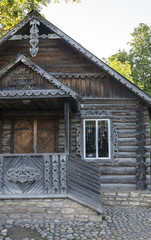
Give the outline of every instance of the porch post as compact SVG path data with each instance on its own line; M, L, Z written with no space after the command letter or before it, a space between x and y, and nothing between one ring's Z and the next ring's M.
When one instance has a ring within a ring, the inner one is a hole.
M69 154L70 150L70 118L69 120L70 115L69 104L70 103L66 102L64 104L64 114L65 130L65 153L68 154Z

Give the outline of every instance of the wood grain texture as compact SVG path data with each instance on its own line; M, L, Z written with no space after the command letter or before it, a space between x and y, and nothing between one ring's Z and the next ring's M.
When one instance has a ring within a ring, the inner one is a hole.
M68 194L70 198L74 200L78 200L83 204L89 206L98 212L101 212L101 197L100 192L101 194L100 183L100 173L99 169L95 166L80 159L72 155L69 155L68 160Z

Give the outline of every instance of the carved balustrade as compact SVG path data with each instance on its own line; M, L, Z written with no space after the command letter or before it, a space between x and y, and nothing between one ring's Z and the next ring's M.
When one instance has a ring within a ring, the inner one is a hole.
M64 195L67 193L66 164L66 154L10 154L6 155L0 155L0 191L1 195L29 195L27 196L34 195L45 195L43 196L50 195Z

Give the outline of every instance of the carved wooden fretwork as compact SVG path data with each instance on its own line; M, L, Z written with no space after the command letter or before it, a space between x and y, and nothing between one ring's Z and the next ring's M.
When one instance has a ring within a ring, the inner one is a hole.
M22 90L32 90L36 83L35 82L34 80L33 82L33 72L31 70L24 67L21 67L17 69L16 70L13 75L12 77L12 81L9 84L9 88L13 89Z
M74 40L62 31L56 27L51 23L40 15L35 12L32 12L22 21L18 24L10 31L0 39L0 45L1 45L8 40L27 24L31 21L31 20L36 19L50 30L52 31L59 36L65 41L69 44L74 48L80 52L94 63L95 65L100 67L101 71L103 70L109 74L113 77L119 82L127 88L138 96L143 100L146 101L150 106L151 104L151 98L147 95L141 90L129 81L123 77L118 73L108 66L102 61L87 50Z
M60 39L60 37L56 34L47 34L49 35L44 34L43 35L39 35L39 39ZM28 35L14 35L8 40L20 40L24 39L25 40L30 38L30 36Z
M62 95L63 93L72 96L75 100L79 99L79 98L78 94L59 81L54 77L52 76L47 72L37 65L23 54L20 54L16 57L15 57L13 61L12 61L6 66L1 70L0 71L0 78L6 74L10 69L18 63L20 62L27 66L35 72L37 73L51 83L60 90L62 90L63 91L59 92L59 95ZM0 90L0 94L3 98L4 95ZM31 93L32 95L31 91L28 91L29 96ZM24 94L24 92L23 92L19 94ZM9 92L8 94L10 97L10 93ZM7 92L5 92L6 96L7 94ZM18 95L18 93L14 93L17 95ZM45 93L48 94L48 91ZM11 93L12 96L14 94L12 93ZM54 94L56 94L55 91Z
M61 182L60 180L61 184L60 189L61 189L61 193L66 193L67 192L67 188L66 177L67 179L66 174L67 176L66 171L66 160L65 156L63 157L61 157L60 162L60 178Z
M117 131L116 124L113 123L112 125L113 127L113 138L112 136L113 142L113 156L116 157L118 156L118 150L119 152L118 145L118 135Z
M51 192L50 177L50 158L47 154L45 157L44 155L44 190L45 194L49 194Z
M147 171L147 167L145 163L146 160L145 155L146 151L145 146L145 140L146 138L144 121L143 106L144 105L140 102L138 102L138 105L136 109L136 115L137 119L136 124L137 122L137 129L136 127L137 132L136 139L137 139L137 143L138 147L136 151L137 155L136 160L137 160L136 171L136 188L139 190L145 190L147 189L146 176Z
M6 175L7 175L8 182L9 181L16 183L18 182L23 184L29 182L27 183L32 182L33 182L37 181L40 175L39 176L38 170L31 167L21 167L19 168L11 168L7 171Z
M110 118L111 120L112 116L111 113L105 110L94 110L88 109L90 110L81 110L80 112L82 120L83 119L97 119ZM83 127L82 129L83 124L81 121L81 124L77 124L76 127L77 131L76 136L76 140L77 146L76 151L77 155L78 155L82 157L83 153ZM113 156L116 157L118 156L118 136L117 131L116 124L112 123L111 126L111 128L113 128L111 132L112 134L112 140Z
M52 159L52 191L54 194L59 192L59 160L57 156L53 156L55 157Z
M101 118L99 119L106 118L110 118L112 117L111 113L106 110L102 110L94 109L95 110L91 109L87 109L89 110L81 110L80 113L82 119L93 119L93 118L97 119Z
M82 141L83 143L82 138L83 134L82 129L82 124L77 124L76 126L77 132L76 136L77 150L76 151L77 155L82 157L82 150L83 148Z
M4 157L0 156L0 194L2 192L3 182L3 158Z
M18 155L12 154L8 156L0 156L0 193L5 194L31 194L36 195L40 194L47 195L55 195L66 194L68 190L67 185L67 163L65 154L38 154L32 155L28 154Z
M31 21L30 20L30 25L32 25L31 29L30 30L30 43L32 47L30 49L30 53L32 57L35 57L37 55L39 48L38 49L37 45L39 42L39 33L38 35L39 30L37 26L38 25L40 25L40 22L34 19Z

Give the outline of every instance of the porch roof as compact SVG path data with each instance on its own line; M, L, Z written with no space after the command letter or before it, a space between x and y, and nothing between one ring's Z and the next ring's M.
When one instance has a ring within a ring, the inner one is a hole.
M47 89L29 90L31 89L25 90L18 90L14 89L10 91L11 90L7 90L3 89L0 91L0 99L3 98L28 98L35 97L39 98L44 97L50 98L51 97L61 97L59 96L66 97L71 97L76 100L78 100L80 98L77 93L72 90L62 83L57 79L53 76L44 70L39 66L33 62L30 58L21 53L20 53L10 62L2 69L0 71L0 78L10 71L10 70L16 66L20 63L21 63L28 67L37 73L55 86L58 89Z
M24 99L36 97L39 98L52 98L56 97L54 98L63 97L70 97L69 95L62 90L58 89L45 89L47 90L43 89L45 90L14 90L0 91L0 99L11 99L26 98Z

